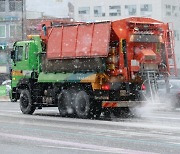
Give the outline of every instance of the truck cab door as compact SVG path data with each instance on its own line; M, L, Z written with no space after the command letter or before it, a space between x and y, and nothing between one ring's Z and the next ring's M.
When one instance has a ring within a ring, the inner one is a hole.
M24 78L28 78L31 74L30 70L29 72L29 68L28 51L28 47L27 49L26 44L22 43L22 44L17 45L14 47L14 51L13 51L14 53L12 54L14 66L13 64L12 69L11 76L12 80L12 87L16 87L16 86L18 83L20 79Z
M22 71L23 70L28 70L28 44L25 44L21 46L17 46L15 47L14 60L14 67L12 67L16 70Z

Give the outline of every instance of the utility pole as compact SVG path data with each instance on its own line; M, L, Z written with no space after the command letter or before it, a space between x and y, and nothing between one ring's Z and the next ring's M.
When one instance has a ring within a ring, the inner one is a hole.
M26 37L26 0L22 0L22 22L21 20L22 24L22 39L23 41Z

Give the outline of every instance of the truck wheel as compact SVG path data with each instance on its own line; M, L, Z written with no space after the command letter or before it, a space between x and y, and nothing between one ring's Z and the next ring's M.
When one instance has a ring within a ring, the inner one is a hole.
M27 90L22 90L20 96L20 108L23 114L33 114L34 110L35 112L36 107L32 104L32 100L30 94L31 93Z
M58 106L59 114L64 117L65 116L69 114L71 114L72 110L71 103L71 96L68 90L62 90L60 94L58 96Z
M69 91L71 98L70 106L72 109L72 114L69 114L70 117L76 117L77 116L75 110L75 106L74 101L76 97L77 93L78 92L74 89L69 89Z
M79 118L87 118L89 114L90 108L90 104L89 97L85 91L79 91L76 95L74 100L75 108L76 113Z

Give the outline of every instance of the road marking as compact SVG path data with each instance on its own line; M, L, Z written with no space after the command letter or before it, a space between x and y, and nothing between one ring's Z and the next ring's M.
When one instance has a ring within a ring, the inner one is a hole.
M156 153L148 152L136 150L124 149L120 148L116 148L104 146L101 146L89 144L79 143L64 141L50 139L34 137L28 136L16 135L12 134L0 133L0 136L3 137L14 139L23 140L31 141L35 142L34 141L42 143L42 142L50 144L61 145L73 147L86 150L86 149L89 150L87 149L95 150L99 150L103 152L119 153L124 154L158 154Z
M57 146L59 147L55 146L50 146L42 145L41 147L49 148L53 148L54 150L54 148L58 149L62 149L77 150L82 151L97 152L109 153L114 154L122 154L122 151L116 151L108 150L102 149L104 150L96 149L91 149L85 148L87 149L84 148L80 148L68 147L64 147L60 146L62 147ZM131 154L130 152L129 154ZM132 154L134 154L133 152Z

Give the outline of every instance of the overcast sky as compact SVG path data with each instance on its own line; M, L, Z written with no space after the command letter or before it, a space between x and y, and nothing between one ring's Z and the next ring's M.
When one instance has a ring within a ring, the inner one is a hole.
M27 11L44 12L44 15L47 16L63 17L67 17L68 13L67 0L26 0L26 4L27 8L26 9Z

